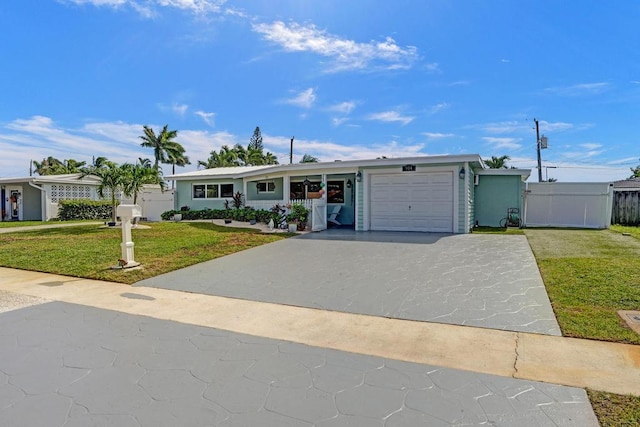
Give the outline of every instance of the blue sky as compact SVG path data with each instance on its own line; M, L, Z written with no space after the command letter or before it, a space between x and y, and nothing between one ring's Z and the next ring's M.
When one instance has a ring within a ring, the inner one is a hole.
M89 161L96 155L122 162L153 155L139 145L143 125L175 129L193 164L178 171L189 171L223 145L247 144L256 126L261 128L266 149L276 154L282 164L289 161L289 139L295 135L294 162L307 152L325 161L367 158L476 153L484 157L510 155L513 167L536 168L536 140L533 118L540 119L540 131L549 138L549 148L543 151L543 175L563 181L606 181L625 178L640 159L640 3L632 1L609 3L592 0L576 2L461 1L214 0L24 0L0 2L0 58L0 177L27 176L30 161L48 157Z

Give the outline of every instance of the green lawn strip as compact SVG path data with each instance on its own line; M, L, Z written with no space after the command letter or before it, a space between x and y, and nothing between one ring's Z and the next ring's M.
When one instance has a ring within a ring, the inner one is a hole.
M481 227L475 227L472 229L472 233L483 234L493 234L514 235L524 235L524 230L517 228L488 227L483 226Z
M150 229L133 229L132 234L135 245L135 260L143 264L143 268L139 270L113 270L109 267L116 265L121 255L121 229L100 228L94 225L55 229L46 229L0 235L0 249L3 254L0 265L4 267L8 267L126 283L131 283L201 262L281 239L287 236L283 234L265 234L254 230L223 227L208 223L152 223Z
M640 308L640 270L637 265L640 254L640 241L606 230L527 230L526 235L534 253L552 305L564 336L628 343L640 344L640 336L631 330L617 314L618 310L631 310Z
M617 225L612 225L611 228L612 231L622 234L622 233L626 233L638 239L640 239L640 227L627 226Z
M595 413L600 423L601 427L634 427L640 425L640 396L620 395L591 390L587 390L588 395Z

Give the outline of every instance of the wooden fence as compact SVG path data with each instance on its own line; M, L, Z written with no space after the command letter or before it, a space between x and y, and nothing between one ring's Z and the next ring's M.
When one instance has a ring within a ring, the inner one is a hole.
M634 191L614 191L614 195L612 213L612 224L632 225L636 226L640 225L640 190L636 190Z

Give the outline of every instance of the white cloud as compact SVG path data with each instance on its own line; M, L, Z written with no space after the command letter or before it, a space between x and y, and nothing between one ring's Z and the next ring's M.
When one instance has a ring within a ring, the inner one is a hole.
M366 118L369 120L375 120L385 122L400 122L405 125L413 121L416 117L408 116L401 116L399 112L395 111L385 111L387 112L372 113Z
M522 147L522 145L518 143L521 139L519 138L508 138L486 137L482 137L483 140L493 146L494 149L509 149L513 150L518 149Z
M418 58L417 48L412 46L400 47L393 38L388 37L383 41L371 41L367 43L360 43L330 34L312 24L302 25L295 23L286 24L280 20L272 23L254 24L253 30L262 35L265 39L282 47L287 52L311 52L332 59L333 63L328 71L334 72L348 70L373 69L408 69Z
M450 106L450 104L449 104L445 102L441 103L434 105L430 108L430 112L433 114L434 114L449 108Z
M129 6L145 18L155 18L158 14L157 8L170 8L182 10L194 13L200 15L211 13L222 13L226 0L63 0L64 2L71 3L82 6L87 5L92 5L96 7L102 7L121 8ZM230 11L224 10L225 14Z
M284 100L285 103L308 109L312 107L316 99L316 95L313 88L309 88L297 94L294 98Z
M432 62L434 63L429 63L425 64L425 67L426 71L433 73L440 73L442 72L438 63L436 62Z
M207 125L211 126L215 126L215 113L212 112L196 111L193 113L195 114L202 118L202 119Z
M346 101L334 105L329 107L327 111L337 112L339 113L348 114L355 108L356 104L354 101Z
M63 160L72 158L79 161L86 161L90 163L93 157L103 156L118 163L135 162L137 158L153 158L153 150L140 146L143 125L118 121L114 122L92 122L76 128L65 128L48 117L34 116L27 119L16 119L0 129L0 150L3 154L0 158L0 168L3 176L28 176L29 160L38 160L50 156ZM212 150L219 150L222 145L232 146L241 140L228 132L215 132L188 130L179 130L176 141L183 145L192 165L176 170L180 171L195 170L198 160L206 160ZM157 131L163 127L155 124L147 124ZM169 174L171 169L166 169L164 173Z
M441 139L453 137L456 136L452 133L442 133L426 132L421 133L429 139Z
M185 104L180 104L174 103L172 106L172 111L181 117L185 115L189 107Z
M592 95L603 93L611 87L610 83L604 82L598 82L594 83L584 83L561 87L551 87L543 89L547 93L563 96L569 96Z
M579 146L591 151L596 150L602 147L602 144L596 143L582 143L584 144L579 144Z
M502 122L489 123L477 126L484 131L489 133L496 134L521 133L530 133L535 130L535 124L531 121L504 121ZM539 129L541 133L548 132L559 132L574 128L574 125L570 123L560 122L548 122L544 120L539 120Z
M332 125L335 127L337 127L341 125L349 120L348 118L339 118L335 117L333 118L332 119Z
M368 144L364 146L352 145L348 146L326 141L298 139L294 139L294 162L298 162L304 153L306 153L316 156L321 161L372 159L383 156L391 158L420 156L426 154L421 152L424 148L424 144L400 144L396 141L392 141ZM288 163L289 157L290 137L280 137L263 134L264 147L275 153L281 163Z

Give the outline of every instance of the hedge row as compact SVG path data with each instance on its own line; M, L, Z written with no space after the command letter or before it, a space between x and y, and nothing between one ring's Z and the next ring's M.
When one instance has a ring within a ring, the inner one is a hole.
M181 214L183 220L212 219L232 219L236 221L242 221L246 222L254 219L258 222L268 223L270 219L274 218L274 214L270 211L260 209L260 210L244 207L246 208L222 209L186 210L172 210L164 212L160 215L163 220L171 220L175 214Z
M58 219L63 221L74 220L104 220L112 218L112 206L110 202L106 201L78 200L61 200L59 202Z

